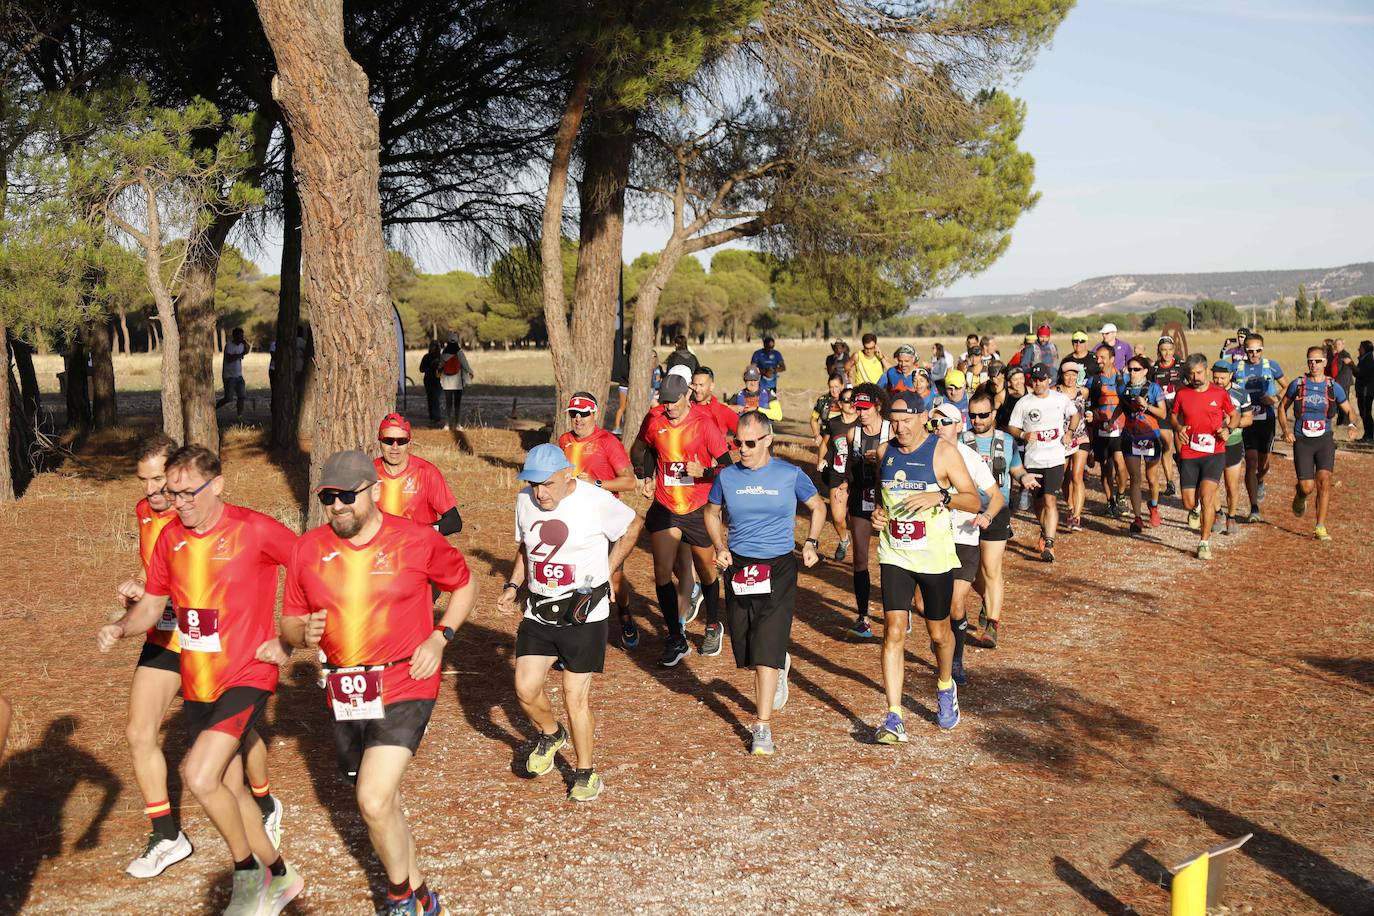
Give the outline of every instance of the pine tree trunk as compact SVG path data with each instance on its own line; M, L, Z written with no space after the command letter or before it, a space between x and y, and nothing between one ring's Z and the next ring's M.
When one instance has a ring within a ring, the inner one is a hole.
M223 245L239 215L219 216L196 242L186 260L181 288L175 308L180 339L180 376L185 443L199 444L216 452L219 448L219 429L214 405L216 398L214 371L214 355L216 351L216 319L214 305L214 288Z
M293 165L293 145L288 131L285 138L282 186L283 200L283 242L280 266L280 285L278 313L275 330L276 354L272 385L271 425L270 442L274 448L294 451L298 449L300 440L298 392L300 379L295 370L297 332L300 322L301 257L301 207Z
M636 297L632 323L633 333L631 352L629 395L621 440L629 448L650 405L651 389L649 383L654 361L653 354L657 328L655 313L664 288L683 253L683 242L675 236L668 241L652 271L642 281Z
M13 441L12 437L10 356L5 325L0 321L0 365L3 365L3 376L0 380L0 503L11 502L16 498L16 494L11 457Z
M272 84L273 96L282 109L294 143L293 164L301 200L303 297L310 304L317 370L310 481L313 490L325 459L333 452L375 442L376 422L396 403L397 351L387 280L379 201L379 121L369 102L367 77L345 47L342 0L257 0L257 7L279 71ZM310 500L310 522L323 521L318 501Z
M119 351L120 355L130 355L132 352L132 345L129 333L129 328L126 311L121 309L118 314L119 327L120 331Z
M93 428L97 430L112 428L118 423L116 385L112 357L109 321L102 315L81 326L81 337L84 347L91 357L91 400Z

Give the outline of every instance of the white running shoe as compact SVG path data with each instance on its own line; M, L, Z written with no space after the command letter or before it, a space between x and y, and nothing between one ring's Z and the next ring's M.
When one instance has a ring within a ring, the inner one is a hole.
M273 811L263 817L264 827L274 847L280 848L281 842L282 821L284 812L284 807L279 799L273 796Z
M232 894L228 905L223 912L223 916L260 916L266 900L266 893L270 880L270 870L259 864L256 868L244 870L234 870L233 875Z
M127 866L126 873L136 878L151 878L160 874L171 865L190 856L194 848L184 833L179 831L175 839L166 839L150 833L145 851Z
M777 711L782 710L788 701L790 690L788 679L791 665L790 652L785 655L784 667L780 670L773 701L773 709Z

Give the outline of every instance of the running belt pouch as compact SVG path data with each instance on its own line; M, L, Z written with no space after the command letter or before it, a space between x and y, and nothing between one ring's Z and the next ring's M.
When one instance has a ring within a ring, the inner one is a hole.
M530 594L530 610L541 623L554 626L566 626L584 624L590 614L602 600L609 596L610 586L608 582L596 587L585 593L574 591L555 597L540 597Z

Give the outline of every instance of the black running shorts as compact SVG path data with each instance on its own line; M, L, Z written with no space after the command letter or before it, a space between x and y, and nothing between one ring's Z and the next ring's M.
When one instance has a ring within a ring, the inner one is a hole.
M948 619L951 612L954 576L953 570L942 573L916 573L895 565L880 564L880 582L884 612L910 611L917 587L922 593L925 619L935 621Z
M427 728L436 701L431 699L411 699L383 705L383 718L333 722L337 764L348 781L355 783L365 749L377 746L396 746L408 748L412 755L416 753Z
M1062 489L1065 475L1065 465L1061 465L1045 468L1025 467L1027 472L1035 474L1039 479L1040 487L1030 492L1037 497L1046 494L1058 496Z
M522 618L517 632L516 657L531 656L555 657L562 662L564 670L574 673L599 673L603 671L608 632L608 619L579 625L563 626L550 626L528 618Z
M1333 433L1329 430L1320 437L1305 437L1299 432L1293 445L1293 461L1298 480L1314 480L1317 471L1333 471L1336 453L1336 446Z
M1012 539L1013 533L1010 523L1011 513L1009 501L998 514L992 518L989 526L980 533L980 542L1004 542Z
M733 564L724 573L728 625L732 650L737 668L769 667L783 669L789 645L797 581L797 566L795 556L791 553L771 559L759 559L732 554ZM766 594L736 595L732 580L739 570L754 564L767 564L770 568L771 591Z
M1182 490L1196 490L1201 481L1219 482L1223 474L1226 458L1225 452L1207 456L1179 459L1180 484Z
M170 672L179 675L180 671L180 653L169 648L145 641L137 663L137 667L146 667Z
M262 715L271 692L257 687L237 686L228 689L212 702L183 701L183 713L188 735L188 744L193 745L203 731L214 731L227 734L241 742L244 736L255 727Z
M1111 436L1095 435L1092 439L1092 448L1095 459L1098 463L1105 463L1109 454L1124 453L1123 436Z
M704 521L704 506L682 515L675 514L659 502L654 501L646 513L645 524L649 532L653 533L675 528L680 532L683 541L692 547L711 547L712 543L707 532Z
M972 583L979 572L981 552L978 544L956 544L956 553L961 565L953 571L954 579Z
M1225 468L1230 468L1234 467L1244 462L1245 450L1243 440L1232 443L1228 443L1226 450Z
M1262 420L1254 420L1251 425L1242 430L1242 441L1246 451L1255 451L1261 454L1267 454L1272 451L1276 427L1276 421L1273 417Z

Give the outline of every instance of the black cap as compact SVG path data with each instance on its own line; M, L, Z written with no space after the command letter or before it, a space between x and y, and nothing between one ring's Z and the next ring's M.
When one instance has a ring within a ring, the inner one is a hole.
M669 375L663 379L659 392L659 403L674 403L686 395L689 389L689 384L679 376Z
M1048 380L1051 376L1047 367L1043 364L1037 363L1030 368L1029 375L1033 380Z

